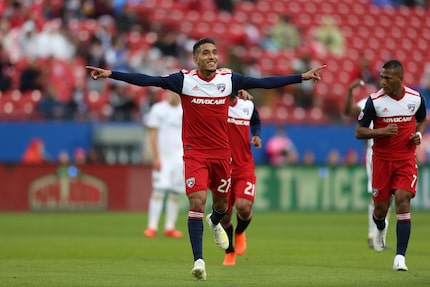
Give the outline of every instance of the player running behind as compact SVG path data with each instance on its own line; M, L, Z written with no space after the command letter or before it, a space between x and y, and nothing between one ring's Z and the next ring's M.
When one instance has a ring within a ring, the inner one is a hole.
M225 252L226 252L223 265L228 266L235 265L235 255L242 255L246 250L246 238L245 231L249 224L252 218L252 208L255 197L255 190L256 180L254 159L251 148L251 144L257 148L261 148L262 142L260 137L261 123L258 113L253 102L249 100L245 100L235 97L231 97L228 115L228 132L232 158L231 190L229 200L229 206L228 211L221 221L222 225L226 231L229 239L229 245ZM236 209L237 226L234 231L232 219L233 209ZM233 230L235 237L235 243L233 246Z

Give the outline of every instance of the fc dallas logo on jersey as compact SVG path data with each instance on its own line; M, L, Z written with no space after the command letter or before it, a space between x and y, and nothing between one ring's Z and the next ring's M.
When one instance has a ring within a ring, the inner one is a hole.
M221 93L225 91L226 87L226 84L224 83L219 83L221 84L217 84L217 88Z
M192 188L194 186L195 182L195 178L193 177L186 179L186 185L190 188Z
M416 107L416 105L414 104L408 104L407 106L410 111L413 112L414 112L414 111Z

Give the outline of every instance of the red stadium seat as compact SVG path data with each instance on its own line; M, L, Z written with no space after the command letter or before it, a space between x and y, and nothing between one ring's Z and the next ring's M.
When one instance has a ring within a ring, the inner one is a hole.
M321 7L320 8L320 12L321 10L322 14L326 14L329 15L334 14L335 7L334 6L332 3L326 2L327 3L322 3Z
M15 106L13 102L9 100L0 100L0 119L9 119L13 118L13 114L15 109Z

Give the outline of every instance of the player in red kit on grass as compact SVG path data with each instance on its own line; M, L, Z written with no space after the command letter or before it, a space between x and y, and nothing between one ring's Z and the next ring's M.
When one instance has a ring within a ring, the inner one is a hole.
M415 152L416 148L422 141L422 136L427 128L425 102L417 91L403 85L403 78L404 72L402 64L396 60L390 60L383 65L380 75L380 83L381 89L370 95L364 108L358 118L355 134L358 139L368 139L373 138L372 179L372 192L374 204L374 210L373 219L377 227L373 245L375 250L379 252L384 249L386 233L386 216L391 203L392 196L394 196L395 207L397 222L396 226L397 244L393 267L394 270L408 271L405 261L405 257L411 232L410 200L415 196L418 173ZM372 121L374 126L369 128Z
M249 100L245 100L235 97L231 97L228 115L228 131L232 157L231 189L230 194L228 211L221 221L222 226L226 231L230 242L222 265L229 266L235 265L235 255L242 255L246 250L246 238L245 231L252 219L252 208L255 197L255 188L256 180L254 159L252 153L251 144L257 148L261 148L262 142L260 137L261 123L258 113L253 102ZM232 220L233 209L236 209L237 226L234 231ZM233 232L235 242L233 243Z
M205 38L196 42L193 47L193 60L198 68L190 71L184 70L164 76L153 76L136 73L125 73L87 66L93 79L110 78L123 81L140 86L154 86L170 90L180 95L183 111L182 134L186 191L189 202L188 229L194 260L194 266L191 273L193 277L199 280L206 280L207 277L202 247L203 233L203 220L208 188L212 194L212 212L206 218L218 246L224 250L228 248L228 237L221 225L220 221L227 211L231 177L231 156L227 128L227 119L230 95L235 94L242 89L262 88L267 89L280 87L291 84L300 83L304 80L320 81L320 72L325 66L318 67L302 74L260 78L249 77L227 70L218 69L218 52L215 42L211 39Z

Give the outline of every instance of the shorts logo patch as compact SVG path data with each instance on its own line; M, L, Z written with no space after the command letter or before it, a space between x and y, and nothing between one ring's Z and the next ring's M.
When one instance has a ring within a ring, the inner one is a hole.
M372 191L372 195L373 197L377 197L379 193L379 190L375 188L373 188Z
M186 179L186 185L190 188L192 188L195 184L195 178L193 177Z

